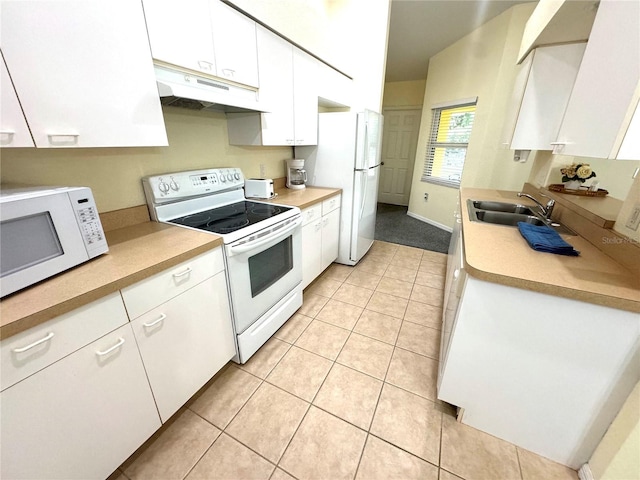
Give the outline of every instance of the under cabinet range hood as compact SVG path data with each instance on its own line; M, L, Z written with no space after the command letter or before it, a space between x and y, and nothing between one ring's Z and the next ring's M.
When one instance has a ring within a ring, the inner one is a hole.
M164 105L200 110L209 110L225 112L267 112L259 102L259 93L254 89L206 77L176 69L169 68L164 66L154 65L156 80L161 102Z

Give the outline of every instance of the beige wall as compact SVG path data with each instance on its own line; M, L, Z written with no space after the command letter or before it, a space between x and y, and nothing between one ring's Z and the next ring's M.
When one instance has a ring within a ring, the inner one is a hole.
M609 480L636 479L640 478L640 383L638 383L626 401L623 407L598 446L588 463L595 480Z
M163 109L170 147L148 148L30 149L0 149L0 181L52 185L81 185L91 187L96 198L99 211L104 212L145 204L140 178L146 175L193 169L229 166L241 167L246 177L257 177L260 173L260 165L264 164L266 177L281 177L285 175L284 159L293 158L292 147L237 147L228 145L227 122L223 113L201 112L169 107ZM346 72L354 77L354 90L358 96L353 103L353 108L381 109L389 14L390 0L310 0L284 0L277 2L264 2L260 0L237 0L236 3L260 19L305 48L338 66L349 66Z
M227 124L224 113L202 112L165 106L163 110L170 147L138 148L37 149L33 148L2 149L0 176L2 182L19 182L33 184L60 185L78 185L91 187L100 212L110 211L146 203L140 180L142 176L184 170L230 166L239 166L247 177L259 176L260 164L264 164L266 177L282 177L286 173L284 159L293 158L292 147L237 147L228 145Z
M529 176L532 163L517 163L512 160L513 152L501 147L504 118L507 111L517 69L516 60L526 22L536 4L529 3L513 7L430 59L423 106L423 111L416 160L425 158L428 133L431 123L431 106L438 103L474 97L478 97L475 122L468 150L462 181L462 187L493 188L515 190L520 189ZM415 162L409 210L413 214L444 226L451 227L458 194L457 189L420 182L423 166L422 159ZM423 201L424 193L430 193L428 202Z
M640 167L640 161L619 161L615 160L561 155L554 155L546 152L533 152L533 160L534 164L528 181L538 187L561 183L562 176L560 169L573 163L588 163L597 175L594 179L586 180L585 185L591 184L592 180L597 180L600 188L605 189L609 192L609 196L622 200L626 200L633 182L633 174L636 168Z
M426 79L421 80L396 82L389 82L384 84L383 107L416 106L421 106L424 99L425 88L426 84Z
M230 0L238 7L330 64L334 67L353 78L354 86L354 97L351 109L358 111L366 108L376 111L381 111L390 9L390 0L280 0L276 1L254 0Z

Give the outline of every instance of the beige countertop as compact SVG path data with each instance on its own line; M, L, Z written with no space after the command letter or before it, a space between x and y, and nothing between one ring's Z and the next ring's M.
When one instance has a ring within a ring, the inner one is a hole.
M524 198L518 198L515 192L466 188L461 190L461 211L466 269L471 276L488 281L629 311L640 312L640 280L625 268L580 236L563 235L564 239L582 254L577 257L572 257L533 251L516 228L470 221L467 206L467 199L490 200L527 204L533 203Z
M283 205L298 206L301 210L323 201L337 194L341 194L341 189L337 188L312 187L308 187L298 190L294 190L284 187L275 189L277 195L275 198L264 201Z
M154 222L147 222L106 232L109 252L33 286L8 296L0 301L0 339L8 337L75 309L176 265L222 244L222 238L216 235Z

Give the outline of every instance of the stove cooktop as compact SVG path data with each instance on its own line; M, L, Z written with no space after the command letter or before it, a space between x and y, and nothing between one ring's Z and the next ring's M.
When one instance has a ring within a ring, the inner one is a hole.
M170 223L173 223L223 235L237 231L245 227L256 224L292 209L291 207L246 201L239 202L181 217L170 220Z

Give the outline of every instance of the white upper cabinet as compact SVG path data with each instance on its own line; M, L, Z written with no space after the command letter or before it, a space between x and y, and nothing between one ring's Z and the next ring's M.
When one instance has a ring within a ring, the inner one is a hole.
M637 98L640 92L637 92L635 102L635 106L633 109L633 115L628 128L621 139L621 144L616 156L617 159L640 159L640 104ZM640 91L640 83L638 89Z
M209 0L183 0L178 3L173 0L143 0L148 34L153 58L171 64L213 75L216 74L215 52L213 42Z
M282 38L263 27L257 26L258 63L260 75L260 102L269 113L227 113L229 144L236 145L292 146L317 144L317 129L318 99L316 87L316 65L312 58Z
M316 60L316 64L317 78L316 82L319 105L329 107L344 107L351 105L353 91L352 82L350 78L319 60Z
M506 124L505 143L515 150L552 150L565 112L584 52L586 43L577 43L554 46L539 47L532 51L522 65L515 84L511 106L512 110Z
M316 81L317 77L316 63L314 58L297 48L293 46L293 54L294 112L295 134L294 145L298 146L309 145L317 145L318 119L318 98Z
M154 75L141 3L124 0L105 2L94 0L67 0L51 2L32 2L3 0L1 22L2 37L0 45L18 97L37 147L84 147L151 146L167 145L165 127Z
M144 8L153 58L160 61L258 88L258 73L256 39L256 22L217 0L187 0L178 3L172 0L143 0Z
M20 105L3 58L0 61L0 147L35 147L25 118Z
M635 109L633 102L640 75L640 1L601 0L583 59L558 136L554 153L602 158L623 158L617 154L622 139L627 131L632 118L629 112ZM626 159L640 159L636 148L634 156L628 155Z
M210 3L217 76L236 82L255 87L259 87L258 76L258 70L256 28L256 22L217 0Z

